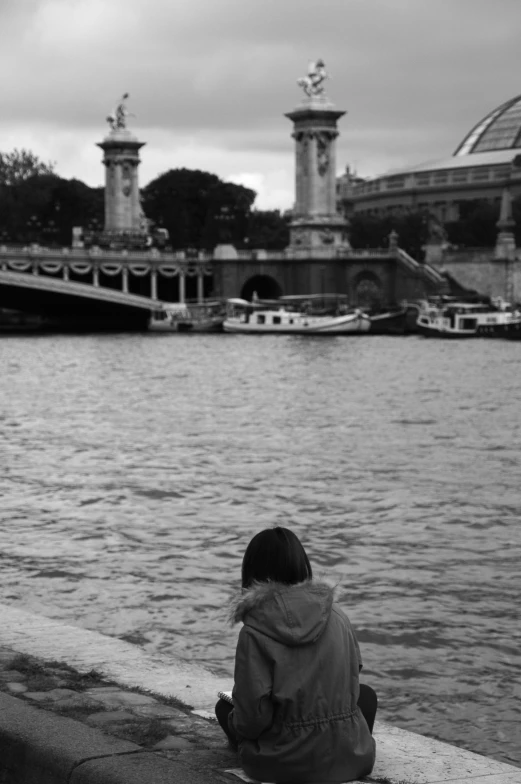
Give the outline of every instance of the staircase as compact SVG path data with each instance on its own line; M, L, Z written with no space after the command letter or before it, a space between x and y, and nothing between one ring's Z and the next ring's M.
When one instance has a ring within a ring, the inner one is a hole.
M421 263L417 261L404 250L398 247L394 252L397 262L418 276L424 279L429 289L434 289L436 293L443 294L450 294L451 286L446 276L430 265L426 263Z

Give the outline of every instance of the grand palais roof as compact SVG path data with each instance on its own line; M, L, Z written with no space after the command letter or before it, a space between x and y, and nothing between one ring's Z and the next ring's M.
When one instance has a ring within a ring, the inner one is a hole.
M464 138L451 157L429 161L389 171L377 178L410 174L420 172L434 172L442 170L499 165L509 165L516 155L516 150L521 150L521 95L502 104L484 117Z
M454 153L455 156L503 150L509 150L521 148L521 95L520 95L504 103L484 117L465 137Z

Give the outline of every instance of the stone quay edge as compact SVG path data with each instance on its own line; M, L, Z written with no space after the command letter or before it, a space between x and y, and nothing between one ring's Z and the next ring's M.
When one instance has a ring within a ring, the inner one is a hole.
M220 678L205 668L167 656L149 654L136 645L0 604L0 784L142 784L143 780L153 784L195 784L238 784L239 759L229 746L213 716L218 690L231 688L230 679ZM521 769L378 721L375 726L377 759L374 771L363 781L378 784L472 784L521 784Z

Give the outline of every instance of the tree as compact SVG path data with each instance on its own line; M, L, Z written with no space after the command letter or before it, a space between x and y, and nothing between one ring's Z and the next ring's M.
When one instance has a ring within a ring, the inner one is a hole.
M247 231L248 246L251 248L259 248L269 250L282 250L289 245L289 217L282 215L280 211L276 210L265 211L257 210L252 210L249 216Z
M446 224L446 228L449 242L457 246L470 247L493 247L496 241L498 230L496 225L499 218L499 203L495 203L485 200L473 200L459 203L459 220Z
M143 207L146 215L157 226L167 228L173 249L194 248L213 248L218 242L229 242L235 245L241 244L246 234L248 216L256 195L254 191L237 184L223 182L217 175L202 171L182 168L167 171L149 183L142 191Z
M15 149L10 153L4 153L0 152L0 186L4 185L9 186L18 184L36 175L49 175L54 173L54 164L50 162L46 163L42 162L36 155L29 151L24 149Z
M429 228L429 213L425 210L410 210L382 216L355 214L350 221L350 240L353 248L388 248L390 234L393 229L399 234L399 246L417 260L421 260L424 255L424 247L428 240Z
M72 240L72 227L78 225L88 226L92 222L102 227L104 210L104 192L102 188L92 188L77 180L67 180L52 174L37 174L8 186L0 187L0 237L3 242L29 243L34 242L46 245L70 245Z
M49 211L46 217L47 223L52 220L57 228L57 241L63 245L70 245L72 238L72 227L79 226L97 231L103 229L104 219L104 205L105 199L103 187L93 188L76 179L67 180L59 178L52 191L52 196Z
M394 225L394 221L388 216L383 217L371 215L359 214L354 214L350 220L350 228L349 233L351 245L355 248L365 249L368 248L379 248L386 247L388 243L388 236Z

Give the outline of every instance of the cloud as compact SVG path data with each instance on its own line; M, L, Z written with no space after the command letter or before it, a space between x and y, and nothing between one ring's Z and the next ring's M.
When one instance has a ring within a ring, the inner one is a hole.
M148 144L143 150L142 183L167 168L190 163L228 177L253 176L269 204L276 198L291 198L293 159L292 127L284 116L301 98L295 79L304 74L309 60L322 56L331 75L327 90L337 105L349 111L341 121L337 160L340 169L353 162L361 174L373 174L400 165L450 155L466 132L487 112L518 92L519 52L517 33L521 26L520 0L495 0L492 13L490 0L392 0L262 0L44 0L2 0L0 7L0 62L1 84L0 151L25 138L36 152L44 149L60 170L99 184L103 171L95 143L108 131L104 119L122 92L129 91L133 130Z

